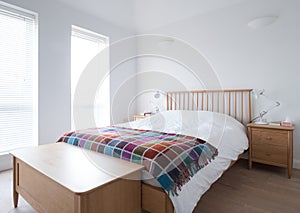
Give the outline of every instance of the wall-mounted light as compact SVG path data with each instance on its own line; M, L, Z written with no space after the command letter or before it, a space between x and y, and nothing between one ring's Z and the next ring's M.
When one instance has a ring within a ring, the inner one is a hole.
M253 28L251 29L256 29L265 27L274 23L278 18L278 16L272 15L268 16L265 16L257 17L253 19L248 22L248 27Z
M154 95L153 97L156 99L159 99L160 97L160 92L158 90Z

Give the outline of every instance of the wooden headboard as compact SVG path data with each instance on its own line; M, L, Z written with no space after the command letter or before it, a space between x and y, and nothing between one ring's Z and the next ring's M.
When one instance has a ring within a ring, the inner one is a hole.
M226 90L205 90L183 91L174 91L166 93L166 104L167 110L199 110L217 112L223 113L233 117L245 125L251 121L251 93L252 89L228 89Z

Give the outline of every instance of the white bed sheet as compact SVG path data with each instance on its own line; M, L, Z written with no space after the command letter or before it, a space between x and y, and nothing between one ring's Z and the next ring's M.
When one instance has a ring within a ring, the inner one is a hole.
M245 128L242 124L231 117L220 113L204 111L173 110L161 112L148 118L132 122L121 124L118 126L122 126L140 129L145 129L189 135L203 139L207 141L218 149L219 154L213 161L194 175L189 182L182 187L181 191L178 192L178 196L170 196L176 213L191 213L197 204L201 197L210 187L223 173L229 166L232 160L236 160L241 153L248 148L248 141ZM143 182L156 186L160 186L158 182L148 173L144 171L143 176Z

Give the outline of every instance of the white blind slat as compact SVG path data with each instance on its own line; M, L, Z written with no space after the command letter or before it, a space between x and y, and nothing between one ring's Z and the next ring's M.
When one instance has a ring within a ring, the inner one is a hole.
M28 12L0 2L0 89L0 154L15 149L30 146L37 145L35 133L36 121L35 108L36 99L34 90L35 68L35 64L36 20L36 16Z

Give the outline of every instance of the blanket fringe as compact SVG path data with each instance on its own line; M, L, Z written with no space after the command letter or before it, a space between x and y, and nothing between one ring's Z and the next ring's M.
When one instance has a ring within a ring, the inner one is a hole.
M194 160L189 164L185 166L181 165L177 167L181 170L181 172L170 186L166 190L169 196L171 195L174 196L178 196L178 190L181 191L183 185L189 181L199 170L203 168L211 162L211 159L215 159L215 158L218 154L218 153L217 149L216 149L209 144L207 144L206 148L203 148L203 152L199 158L198 160Z

